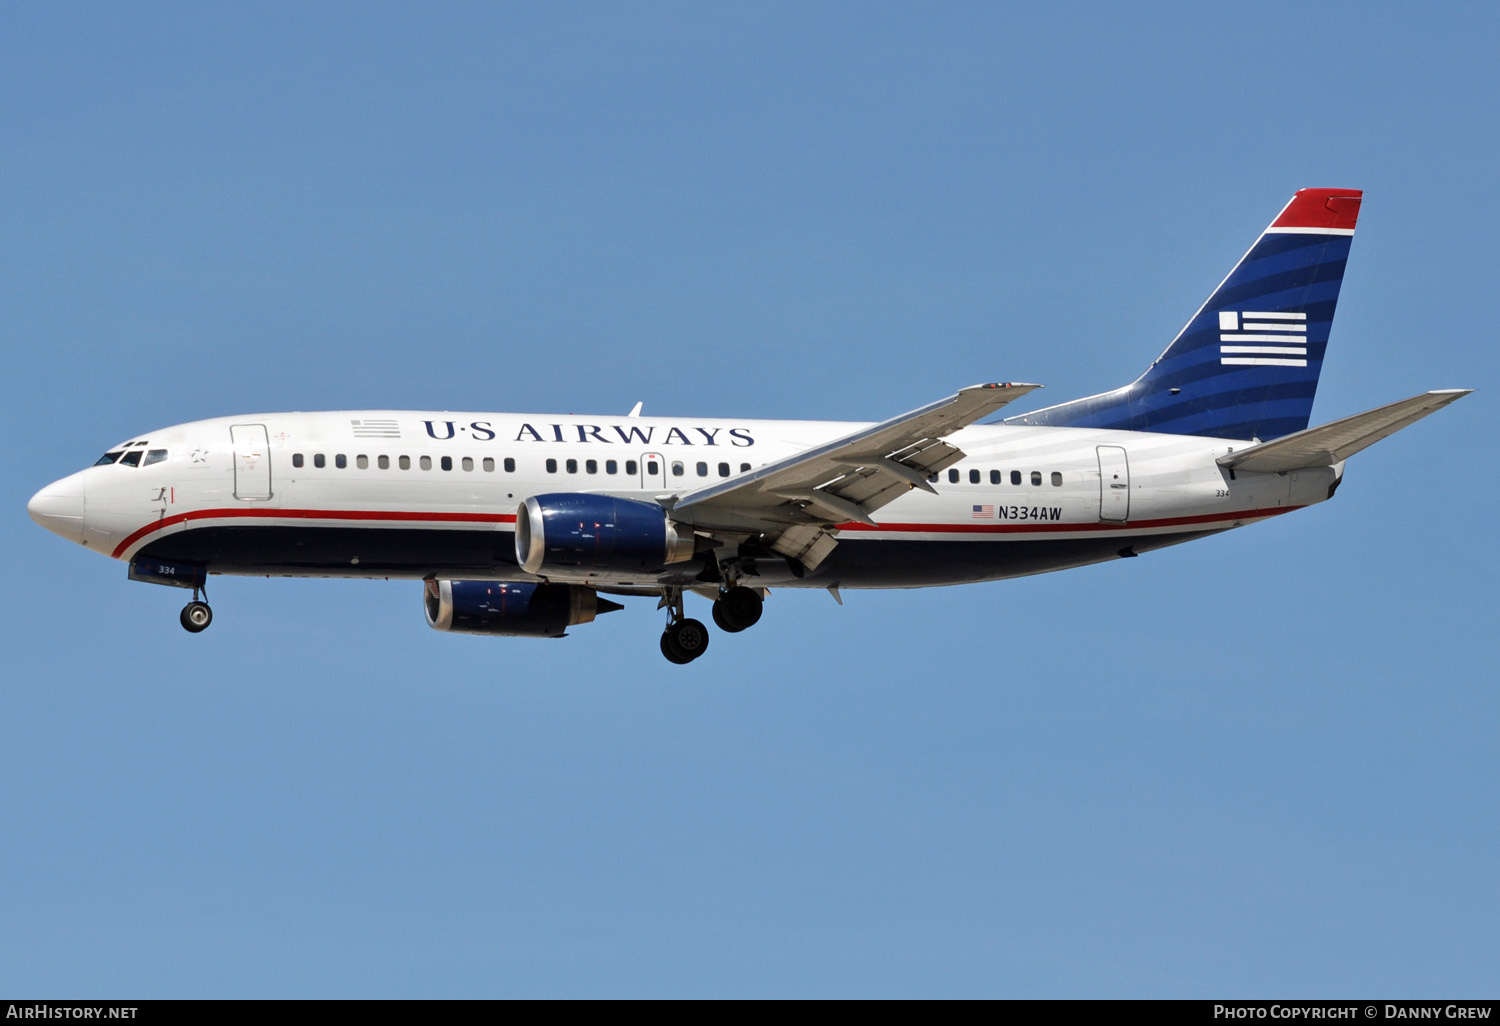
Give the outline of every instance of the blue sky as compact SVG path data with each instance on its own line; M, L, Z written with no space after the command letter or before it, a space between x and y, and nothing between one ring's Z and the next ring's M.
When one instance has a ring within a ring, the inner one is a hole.
M0 994L36 996L1448 996L1492 993L1500 950L1496 725L1492 416L1499 10L1482 4L848 5L10 5L0 11L0 336L5 342L5 677L0 689ZM980 380L1042 381L1048 403L1125 383L1158 353L1295 188L1361 187L1367 194L1313 419L1325 421L1434 387L1481 391L1353 460L1337 500L1272 523L1117 563L1001 584L911 592L776 593L761 623L680 669L658 655L659 612L638 601L559 642L453 637L428 630L411 583L218 579L213 629L190 637L176 624L181 592L127 582L124 567L46 534L25 516L28 496L130 434L201 417L268 410L372 407L591 412L879 420Z

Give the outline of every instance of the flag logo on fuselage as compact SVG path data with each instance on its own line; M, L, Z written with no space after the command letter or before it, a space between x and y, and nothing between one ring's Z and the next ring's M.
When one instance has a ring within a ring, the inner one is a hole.
M394 419L351 419L350 423L354 438L401 438L398 421Z
M1220 311L1219 316L1221 365L1307 367L1306 330L1307 313L1250 311Z

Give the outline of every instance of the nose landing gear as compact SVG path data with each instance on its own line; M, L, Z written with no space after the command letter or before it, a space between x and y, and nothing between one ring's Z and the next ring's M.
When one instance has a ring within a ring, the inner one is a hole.
M180 621L184 629L191 633L201 632L211 624L213 615L211 609L207 603L199 598L199 589L194 588L194 599L181 610Z

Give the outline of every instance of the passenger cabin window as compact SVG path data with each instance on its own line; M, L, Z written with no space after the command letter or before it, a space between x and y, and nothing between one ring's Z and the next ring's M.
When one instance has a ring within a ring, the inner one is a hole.
M140 450L134 450L125 453L119 463L124 466L138 467L143 454Z
M731 473L730 463L724 462L720 462L718 465L719 476L725 478L729 477Z
M685 475L685 466L683 462L679 461L674 461L671 468L673 477L680 477Z
M634 460L627 460L625 466L625 472L629 475L634 475L638 473L638 463ZM655 465L653 461L650 472L655 473Z
M1017 470L1010 471L1010 480L1012 485L1022 485L1022 476L1021 472Z
M117 451L107 452L96 461L95 466L109 465L114 463L120 459L123 450L115 450Z
M614 475L618 473L618 461L611 459L605 461L605 470L607 474Z
M741 473L745 473L751 471L751 464L747 462L742 462L739 469Z
M1030 481L1033 486L1040 486L1042 483L1042 476L1040 471L1032 471L1030 474Z
M950 469L948 473L948 478L950 483L958 483L960 479L960 472L956 469Z
M598 474L598 461L593 459L585 460L585 471L589 474Z
M440 466L443 471L451 471L453 468L453 461L451 456L445 456L440 457Z
M432 460L430 456L424 455L419 458L419 465L421 470L428 471L432 470Z
M361 454L356 457L356 465L358 469L368 469L369 465L369 459L367 455Z
M975 484L981 483L981 472L977 469L971 469L969 473L969 479L970 483Z
M552 474L557 473L558 467L557 459L552 458L546 459L545 468L547 473Z
M463 471L472 472L474 469L474 461L472 457L463 457L461 463Z
M326 465L326 459L324 454L318 453L319 454L314 454L313 461L315 468L324 468Z
M407 455L401 455L398 459L399 470L407 470L411 469L411 458Z
M388 455L379 455L377 461L378 468L384 470L389 469L390 465L390 460Z
M505 458L504 463L504 468L507 473L515 472L516 468L516 460L513 458Z
M578 461L575 459L567 459L565 465L567 473L572 474L576 474L578 471Z
M989 480L991 484L998 485L1002 483L1003 480L1002 471L992 469L989 473Z
M696 465L697 476L704 477L708 476L708 463L700 460Z
M482 461L482 469L486 472L494 472L495 468L495 460L491 457L485 457Z
M291 460L293 468L302 468L304 465L304 457L302 453L294 453Z
M335 456L335 466L339 469L347 469L347 458L345 454L340 453Z
M1051 480L1051 485L1055 487L1060 487L1063 483L1063 475L1059 472L1053 471L1050 476Z

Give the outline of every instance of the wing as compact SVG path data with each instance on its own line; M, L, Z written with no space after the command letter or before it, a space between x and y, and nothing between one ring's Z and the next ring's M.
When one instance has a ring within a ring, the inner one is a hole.
M811 570L835 547L837 525L848 521L875 525L871 513L914 488L935 491L926 479L964 458L964 453L944 438L1041 386L1037 384L979 384L908 413L772 463L732 479L685 494L671 506L671 518L708 533L766 534L775 550L800 561Z

